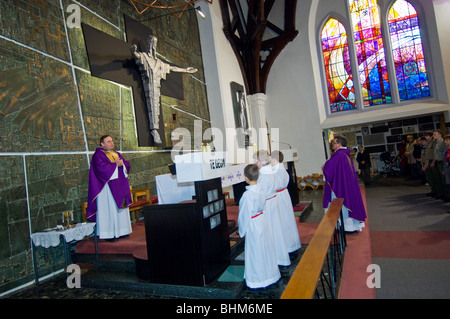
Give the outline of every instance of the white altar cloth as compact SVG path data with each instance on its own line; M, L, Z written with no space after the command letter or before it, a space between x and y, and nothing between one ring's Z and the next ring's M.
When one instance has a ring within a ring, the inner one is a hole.
M89 223L84 223L78 224L74 227L59 231L55 230L43 232L37 232L32 234L31 237L35 246L41 246L45 248L54 247L58 246L60 243L60 237L63 236L67 244L73 241L79 241L90 235L94 232L94 228L97 223L91 222Z

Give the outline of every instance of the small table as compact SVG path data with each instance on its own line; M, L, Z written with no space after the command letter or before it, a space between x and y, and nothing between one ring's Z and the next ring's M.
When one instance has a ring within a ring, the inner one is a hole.
M71 262L71 258L69 245L77 242L83 240L86 236L90 236L94 235L96 256L98 259L98 252L96 230L96 223L80 223L71 228L60 230L54 230L39 232L31 234L32 249L33 255L33 266L35 274L35 281L37 286L39 284L37 264L35 252L35 247L40 246L44 248L57 247L60 243L60 239L63 239L65 262L66 269Z

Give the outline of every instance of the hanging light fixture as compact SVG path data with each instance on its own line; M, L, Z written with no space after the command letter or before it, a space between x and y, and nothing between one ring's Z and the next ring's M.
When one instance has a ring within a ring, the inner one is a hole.
M167 4L168 0L147 0L146 2L138 0L129 0L135 9L138 13L140 15L150 8L165 9L171 14L179 18L183 15L183 13L187 10L189 6L193 6L199 15L203 18L205 17L199 6L195 8L194 4L200 1L203 1L212 4L212 0L186 0L181 2L177 4Z

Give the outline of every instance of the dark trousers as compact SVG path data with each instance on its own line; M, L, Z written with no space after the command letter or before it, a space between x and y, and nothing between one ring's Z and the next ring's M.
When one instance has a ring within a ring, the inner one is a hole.
M366 167L368 168L364 168L360 169L361 174L361 178L362 178L365 185L371 184L370 183L371 179L370 178L370 167Z
M437 196L444 196L445 194L445 187L446 189L445 180L445 175L443 175L443 161L435 161L435 165L432 169L433 180L435 187Z
M437 194L437 191L434 177L433 170L435 169L430 166L432 161L433 160L428 160L428 167L425 172L427 182L431 188L431 193L436 194Z

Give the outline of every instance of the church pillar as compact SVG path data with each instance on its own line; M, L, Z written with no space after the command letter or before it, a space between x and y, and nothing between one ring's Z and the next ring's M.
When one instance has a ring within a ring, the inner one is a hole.
M263 93L255 93L257 94L248 95L247 98L250 120L250 127L254 129L253 134L257 133L257 136L252 136L252 143L258 145L258 149L263 150L261 149L268 150L269 148L267 135L266 116L266 107L267 95Z

